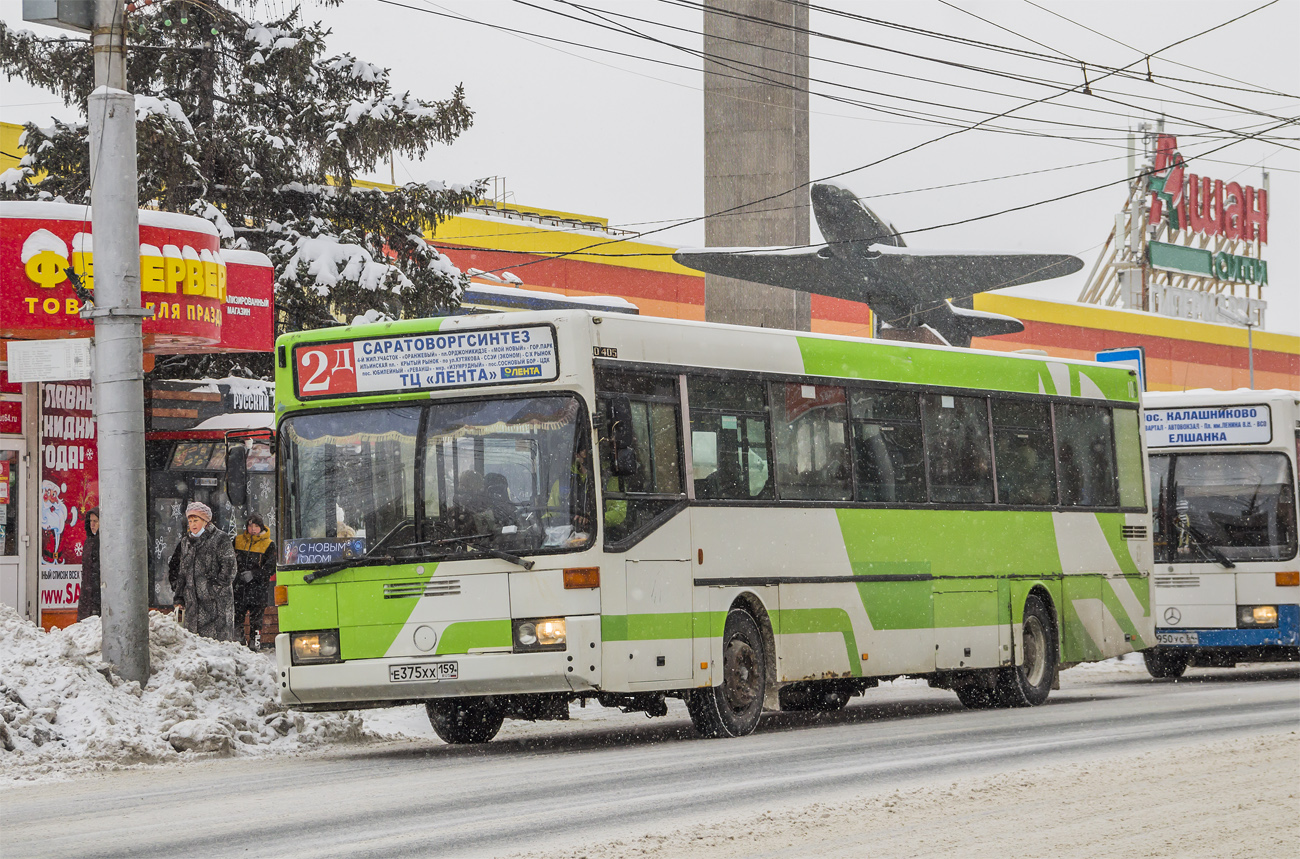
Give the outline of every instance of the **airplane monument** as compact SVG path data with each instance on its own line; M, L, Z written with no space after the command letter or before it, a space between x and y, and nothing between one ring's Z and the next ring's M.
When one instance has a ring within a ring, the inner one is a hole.
M672 256L682 265L709 273L867 304L884 325L883 336L969 347L973 337L1022 332L1024 324L1012 317L953 306L948 299L1065 276L1081 269L1084 261L1072 255L1015 252L906 249L902 237L845 187L830 183L813 183L810 192L812 210L826 243L814 248L729 248L681 249Z

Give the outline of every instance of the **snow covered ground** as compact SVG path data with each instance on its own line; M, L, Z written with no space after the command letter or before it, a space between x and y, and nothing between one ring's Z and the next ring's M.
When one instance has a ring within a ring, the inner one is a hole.
M120 679L100 657L101 626L98 617L49 634L20 617L11 607L0 607L0 786L65 778L86 771L183 762L212 756L255 756L296 754L338 743L357 744L436 739L422 706L311 715L287 709L278 702L272 655L252 652L232 642L217 642L191 634L161 613L150 614L150 659L153 673L145 687ZM594 705L570 708L574 726L508 721L499 735L502 739L645 718ZM1063 684L1085 673L1144 673L1139 655L1076 668L1063 675ZM924 681L898 680L870 693L875 697L894 688L925 687ZM669 701L670 717L685 717L685 707L677 700Z
M272 654L252 652L234 642L219 642L191 634L165 614L150 613L150 658L152 673L146 687L120 679L102 659L100 619L96 618L48 633L17 615L15 609L0 604L0 787L65 778L83 772L152 764L180 763L206 757L294 754L338 743L363 744L415 739L437 741L422 706L335 713L305 713L289 710L279 703ZM575 721L590 722L630 718L625 713L596 706L572 708ZM502 739L556 729L553 724L510 721L501 729Z

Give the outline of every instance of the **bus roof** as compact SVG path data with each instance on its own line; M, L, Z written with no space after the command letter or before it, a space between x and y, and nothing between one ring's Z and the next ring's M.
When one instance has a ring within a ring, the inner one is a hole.
M301 344L413 336L422 334L558 323L575 324L595 332L600 343L640 342L641 347L624 349L623 361L638 355L645 363L732 370L999 390L1132 402L1138 399L1134 371L1127 367L1035 354L1022 354L685 320L573 309L482 314L349 325L281 335L276 348L292 349Z

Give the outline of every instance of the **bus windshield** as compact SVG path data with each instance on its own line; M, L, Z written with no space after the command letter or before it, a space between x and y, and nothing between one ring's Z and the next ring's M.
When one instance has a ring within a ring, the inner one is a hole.
M311 542L313 562L327 559L318 545L337 546L339 559L365 554L406 558L471 555L485 547L521 554L586 548L593 534L594 500L588 420L580 400L569 394L505 399L480 399L302 414L285 419L280 433L285 493L284 563L295 565L294 552Z
M1231 561L1283 561L1295 556L1297 549L1297 523L1288 457L1280 453L1235 453L1151 455L1150 459L1158 512L1154 522L1157 562L1215 562L1218 555Z

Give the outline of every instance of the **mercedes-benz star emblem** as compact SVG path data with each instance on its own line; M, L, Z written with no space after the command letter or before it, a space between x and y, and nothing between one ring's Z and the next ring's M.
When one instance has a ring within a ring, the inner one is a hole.
M1163 618L1166 624L1171 626L1176 625L1181 621L1181 613L1179 609L1175 607L1168 607L1163 614Z

